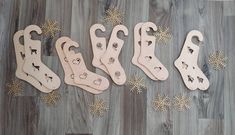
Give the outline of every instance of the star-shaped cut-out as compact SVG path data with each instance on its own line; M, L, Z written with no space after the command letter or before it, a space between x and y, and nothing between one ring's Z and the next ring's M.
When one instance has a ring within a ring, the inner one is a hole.
M46 20L46 22L41 26L42 30L42 33L47 36L49 36L53 38L54 38L56 33L61 31L61 30L57 22L55 21L50 20Z
M174 97L174 102L173 103L174 107L178 109L180 111L182 111L190 109L190 105L191 99L190 98L183 95L179 95Z
M168 96L162 96L158 94L157 95L156 97L153 101L153 107L155 111L165 111L169 108L171 104L170 103L170 98L169 100Z
M104 99L98 99L91 105L90 106L90 111L93 116L96 116L101 117L105 114L104 113L108 111L108 108L106 104L103 100Z
M117 9L118 8L112 7L110 8L105 12L106 14L104 18L104 20L106 23L109 22L113 25L111 26L119 25L117 24L122 24L123 22L123 18L124 14Z
M160 43L166 44L170 40L172 36L169 31L169 27L165 27L159 26L157 31L152 34L156 37L157 42Z
M51 105L55 105L60 99L61 96L57 91L53 91L41 97L42 101L48 105L50 106Z
M145 83L144 82L144 78L143 77L135 76L133 77L135 78L130 79L128 82L128 83L131 87L130 91L134 93L139 94L142 92L142 88L145 89L146 89Z
M12 80L12 82L7 84L8 90L8 95L14 96L18 96L21 95L22 89L22 83L16 80Z
M209 64L212 65L215 70L220 70L226 67L226 63L227 59L223 54L221 51L216 51L216 52L210 55L209 58Z

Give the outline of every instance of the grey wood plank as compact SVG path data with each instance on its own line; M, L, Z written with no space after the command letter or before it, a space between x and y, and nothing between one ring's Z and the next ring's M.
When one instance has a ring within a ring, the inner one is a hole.
M86 65L89 70L94 71L94 69L91 65L92 55L91 45L89 37L89 29L91 25L95 22L97 11L97 7L95 6L99 3L96 1L81 1L73 0L72 3L72 9L71 30L71 36L72 40L78 42L80 46L78 50L83 56ZM80 88L76 87L74 91L69 91L69 98L70 96L72 101L75 105L77 106L75 106L71 104L68 106L71 106L71 109L77 112L73 117L69 117L68 122L69 124L70 122L70 130L66 131L69 133L93 133L93 120L91 115L89 112L89 105L91 105L94 99L94 96L85 91ZM77 119L72 118L75 116Z
M219 135L223 135L224 133L223 134L224 127L223 120L215 119L201 119L199 120L198 135L214 135L218 134Z
M39 108L37 105L36 98L27 96L20 96L22 97L10 98L6 99L5 102L6 105L4 109L5 113L4 117L5 121L4 125L5 125L3 134L8 135L14 134L23 135L36 134L38 126L37 124L39 115L38 117Z
M224 24L224 35L225 33L224 44L225 48L224 49L225 56L228 58L226 67L222 73L224 73L224 88L221 89L224 91L224 135L231 135L235 133L235 128L234 130L235 124L235 117L234 113L235 107L235 97L234 84L235 72L234 68L235 62L234 57L235 51L235 47L234 45L235 41L234 37L235 33L235 26L234 28L235 22L235 16L228 16L230 17L225 17Z

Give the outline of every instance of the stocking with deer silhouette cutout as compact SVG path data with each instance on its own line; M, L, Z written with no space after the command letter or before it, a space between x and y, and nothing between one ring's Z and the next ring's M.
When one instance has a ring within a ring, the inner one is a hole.
M189 32L187 36L180 55L175 61L174 63L176 68L178 69L181 75L186 86L191 90L196 90L197 88L201 90L205 90L209 88L209 81L207 78L198 66L197 64L199 52L199 46L193 43L192 40L193 37L196 37L200 40L198 41L203 41L203 36L200 31L194 30L193 30Z

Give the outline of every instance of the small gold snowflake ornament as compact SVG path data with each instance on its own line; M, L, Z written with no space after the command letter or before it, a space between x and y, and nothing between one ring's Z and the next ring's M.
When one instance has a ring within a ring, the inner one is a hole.
M112 7L110 8L105 12L106 14L104 18L104 20L106 23L109 22L113 25L111 26L119 25L117 24L122 24L123 22L123 18L124 14L117 9L118 8Z
M50 106L51 105L55 105L60 99L61 96L57 91L53 91L41 97L42 101L48 105Z
M216 51L216 52L210 55L209 58L209 64L212 65L215 70L220 70L225 68L226 67L226 63L227 59L221 51Z
M97 99L91 106L90 104L90 111L93 116L96 116L101 117L105 114L104 113L108 111L108 108L105 102L101 99Z
M145 82L144 84L144 79L143 78L138 76L134 76L134 78L130 79L128 82L128 83L131 87L130 91L134 93L139 94L142 92L142 89L146 89Z
M190 105L191 99L187 97L182 95L179 95L174 97L174 101L173 104L176 109L180 111L182 111L190 109Z
M154 33L153 34L156 38L157 42L160 43L166 44L170 40L172 36L169 31L169 27L165 27L159 26L157 31Z
M12 82L7 84L8 90L8 95L14 96L18 96L21 95L22 89L22 83L16 80L12 80Z
M157 95L156 97L153 101L153 107L155 111L165 111L169 108L171 104L170 103L170 98L169 100L168 96L162 96L158 94Z
M57 22L55 21L50 20L46 20L46 22L41 26L43 34L47 36L52 36L50 37L54 38L56 33L61 31L61 30Z

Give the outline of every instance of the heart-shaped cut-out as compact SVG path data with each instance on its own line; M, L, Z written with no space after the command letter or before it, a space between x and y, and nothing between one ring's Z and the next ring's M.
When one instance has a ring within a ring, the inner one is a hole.
M79 78L84 79L86 79L88 74L84 72L83 74L79 75Z
M94 84L96 85L100 85L102 81L102 79L98 78L98 79L93 81Z
M81 60L80 58L75 58L77 59L73 59L72 62L74 64L78 64L76 65L80 64Z
M113 47L115 50L118 48L118 44L116 43L115 44L114 42Z

